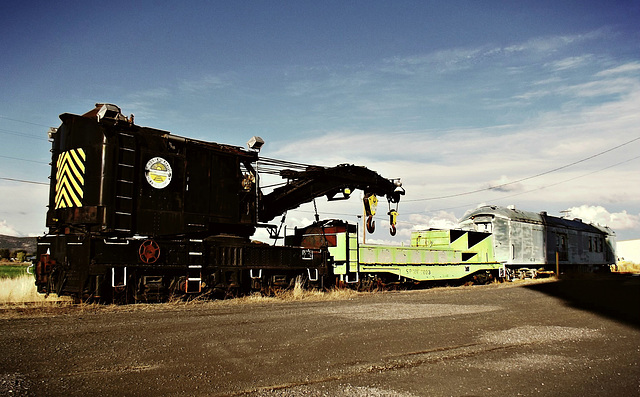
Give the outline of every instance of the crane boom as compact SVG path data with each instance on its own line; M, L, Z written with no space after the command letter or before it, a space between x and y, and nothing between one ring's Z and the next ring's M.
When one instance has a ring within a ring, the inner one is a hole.
M259 221L267 222L288 210L295 208L304 203L312 201L316 197L326 196L330 200L346 199L354 189L362 189L366 195L374 194L384 196L392 203L398 203L404 192L398 179L394 180L384 178L376 172L364 167L347 164L343 164L330 168L311 166L304 171L284 170L279 174L288 180L287 184L277 188L262 197L259 213Z

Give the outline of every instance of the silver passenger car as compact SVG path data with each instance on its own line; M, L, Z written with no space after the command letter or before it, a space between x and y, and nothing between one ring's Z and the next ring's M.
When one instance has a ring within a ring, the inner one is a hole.
M587 271L608 270L610 265L615 264L615 233L609 227L585 223L578 219L569 219L551 216L545 212L537 213L519 210L514 207L484 206L467 212L459 222L459 227L464 230L491 232L493 236L495 259L504 263L511 268L543 268L547 270L554 270L557 264L561 271Z

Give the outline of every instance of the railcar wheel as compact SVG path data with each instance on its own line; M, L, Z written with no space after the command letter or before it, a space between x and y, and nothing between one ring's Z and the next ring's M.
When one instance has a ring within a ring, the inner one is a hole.
M361 278L358 283L357 290L363 292L369 292L373 291L375 284L373 279L367 278Z
M234 287L230 286L226 289L225 294L225 295L223 299L234 299L240 296L240 288L238 287Z
M486 273L479 273L473 276L473 283L482 285L491 283L494 279L493 275L488 272L484 272Z

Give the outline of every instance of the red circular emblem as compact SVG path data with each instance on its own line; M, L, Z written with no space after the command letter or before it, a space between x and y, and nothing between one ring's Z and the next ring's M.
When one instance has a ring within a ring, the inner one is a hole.
M160 247L155 241L151 240L146 240L140 245L139 252L139 256L142 262L149 264L156 262L160 254Z

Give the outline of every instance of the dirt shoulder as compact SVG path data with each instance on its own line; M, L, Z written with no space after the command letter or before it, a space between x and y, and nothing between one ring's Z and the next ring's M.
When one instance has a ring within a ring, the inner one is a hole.
M529 279L503 283L493 283L485 285L478 285L447 287L437 287L426 289L420 289L399 291L359 292L348 289L338 289L324 292L318 291L290 291L281 293L274 297L269 297L256 295L226 300L216 300L198 299L190 301L176 300L165 303L143 303L127 305L79 304L73 304L70 299L63 299L59 300L53 296L51 301L8 303L0 303L0 319L27 317L42 317L64 315L81 315L89 313L126 313L164 311L170 310L193 309L206 310L221 307L244 305L256 305L271 304L275 305L293 302L319 302L349 300L359 296L405 293L445 293L449 291L456 291L478 289L501 289L554 282L555 278L546 279Z
M230 301L119 306L60 307L58 313L22 314L0 320L0 394L8 394L11 387L21 395L48 396L120 395L229 396L354 396L377 395L422 396L479 395L509 396L516 395L602 395L632 395L638 391L640 373L636 347L640 344L640 328L620 315L578 306L581 297L590 292L593 280L571 282L549 280L483 286L350 295L330 300L300 295L284 300L247 299ZM607 293L637 289L629 279L617 279Z

